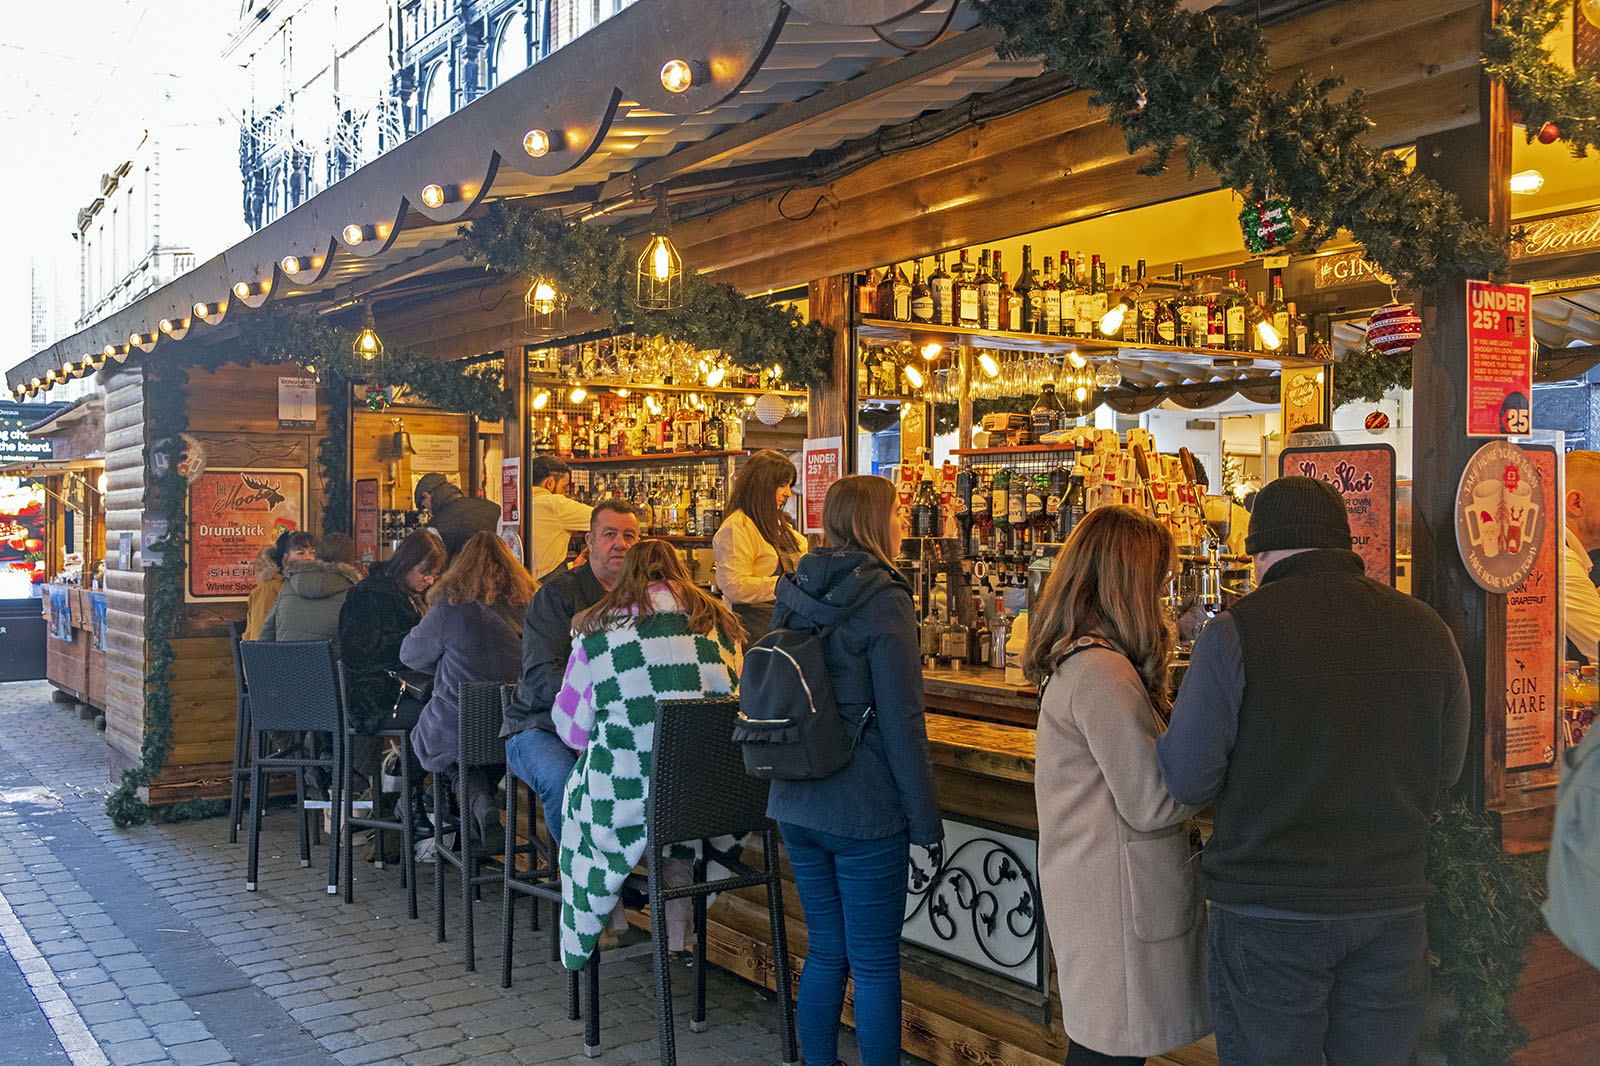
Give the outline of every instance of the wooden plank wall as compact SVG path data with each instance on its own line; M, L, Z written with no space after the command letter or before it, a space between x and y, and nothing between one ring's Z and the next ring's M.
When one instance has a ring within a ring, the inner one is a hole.
M146 651L144 636L144 607L149 584L140 559L145 482L145 421L144 374L136 364L105 371L105 443L107 490L105 497L105 592L107 597L105 703L110 779L117 780L123 770L138 765L143 734ZM124 533L130 536L131 558L123 558L120 541Z

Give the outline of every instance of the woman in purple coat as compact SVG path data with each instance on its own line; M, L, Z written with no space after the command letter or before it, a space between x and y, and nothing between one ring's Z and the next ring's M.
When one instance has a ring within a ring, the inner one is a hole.
M400 658L407 667L434 674L433 693L411 734L413 748L422 766L430 772L443 772L454 764L459 749L458 707L461 684L468 681L515 682L521 674L521 620L537 586L499 538L486 531L474 534L428 593L430 610L401 643ZM494 801L495 782L476 769L469 774L471 823L490 853L503 849L502 825Z

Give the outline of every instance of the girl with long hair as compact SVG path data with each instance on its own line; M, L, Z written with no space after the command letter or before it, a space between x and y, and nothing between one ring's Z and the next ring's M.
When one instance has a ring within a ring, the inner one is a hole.
M521 675L522 616L537 587L500 538L487 530L473 534L428 593L429 610L401 643L400 658L407 667L435 674L432 694L411 733L413 748L423 768L440 773L455 763L458 750L458 705L461 684L468 681L515 682ZM458 787L465 787L473 825L489 854L504 850L503 828L494 801L494 780L474 769Z
M659 701L731 695L739 678L741 626L726 606L694 586L675 548L663 540L645 539L628 549L618 580L603 598L573 618L574 645L552 712L556 735L580 754L567 780L560 838L563 897L560 935L564 965L576 971L587 961L608 924L615 930L625 919L618 904L625 876L643 856L655 706ZM665 916L670 950L682 950L687 932L688 901L676 901ZM668 870L668 884L682 879L677 872Z
M1090 511L1066 542L1033 610L1024 655L1025 676L1041 685L1036 757L1040 892L1057 965L1065 1030L1071 1039L1067 1066L1132 1066L1198 1039L1211 1030L1206 1000L1203 899L1185 820L1195 812L1166 793L1154 746L1171 710L1168 673L1173 635L1160 596L1177 562L1174 540L1162 524L1130 507L1110 506Z
M749 457L736 477L727 505L727 515L713 538L716 584L753 641L769 631L779 577L794 571L797 559L807 550L804 538L797 532L782 509L790 498L797 471L792 461L781 453L767 448Z
M809 946L800 982L797 1018L803 1060L811 1066L834 1064L847 975L854 978L854 1012L862 1066L893 1066L900 1062L901 992L899 949L911 844L935 846L944 836L927 743L917 623L909 584L892 563L903 534L893 484L878 476L845 476L828 488L823 507L825 546L802 557L793 576L778 582L774 626L828 631L821 644L839 712L857 741L850 763L824 780L772 781L767 813L779 823L807 921Z

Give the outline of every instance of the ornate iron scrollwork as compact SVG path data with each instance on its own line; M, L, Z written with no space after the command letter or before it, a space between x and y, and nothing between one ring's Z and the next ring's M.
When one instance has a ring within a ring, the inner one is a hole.
M965 921L978 948L994 966L1014 970L1037 957L1042 933L1039 917L1037 884L1019 855L1003 842L980 836L963 843L946 857L931 852L932 869L913 858L908 874L908 896L917 901L904 923L916 921L926 909L925 922L936 938L948 944L956 940Z

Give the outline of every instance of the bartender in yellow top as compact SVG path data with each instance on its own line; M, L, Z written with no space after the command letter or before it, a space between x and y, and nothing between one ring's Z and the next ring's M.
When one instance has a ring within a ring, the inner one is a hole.
M750 643L770 631L778 577L794 572L797 559L807 550L806 540L793 528L782 508L790 499L797 472L793 462L781 453L767 448L750 456L737 476L727 504L727 515L713 539L716 584L745 629Z
M534 458L529 467L530 487L528 505L530 524L530 572L541 581L553 572L565 567L569 543L573 535L588 533L592 507L570 498L571 481L570 467L557 456L542 455Z
M1565 461L1565 575L1564 579L1565 629L1567 638L1591 663L1600 658L1600 593L1588 577L1592 566L1587 552L1600 547L1600 452L1579 450L1566 453Z

